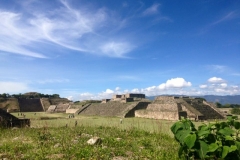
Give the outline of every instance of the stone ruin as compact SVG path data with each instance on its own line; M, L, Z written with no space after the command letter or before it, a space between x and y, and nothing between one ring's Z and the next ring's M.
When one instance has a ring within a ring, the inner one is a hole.
M173 120L177 120L181 119L181 117L189 118L193 120L197 120L216 119L223 119L224 117L220 111L214 106L214 104L207 102L203 99L199 98L184 97L164 96L158 96L160 97L156 97L154 101L150 104L149 104L145 110L136 110L135 113L135 117L151 118L158 119Z
M66 111L70 106L70 104L68 103L61 103L57 105L50 105L47 111L45 112L51 113L56 112L54 113L66 112Z
M30 119L21 119L14 116L2 109L0 109L0 127L6 128L15 127L24 127L29 126L30 128Z
M219 111L213 103L210 103L201 98L182 97L170 96L160 96L156 97L154 101L152 102L146 99L144 94L127 94L123 95L114 95L112 99L103 99L102 103L94 104L90 104L78 110L76 113L82 115L110 116L125 117L137 117L158 119L173 120L178 120L182 117L189 118L193 120L221 119L225 118L223 114ZM127 97L133 99L128 103Z
M118 101L123 103L132 102L138 100L146 99L145 98L145 94L132 93L128 93L128 94L117 95L113 95L112 99L104 99L103 98L102 103L106 103L110 101Z

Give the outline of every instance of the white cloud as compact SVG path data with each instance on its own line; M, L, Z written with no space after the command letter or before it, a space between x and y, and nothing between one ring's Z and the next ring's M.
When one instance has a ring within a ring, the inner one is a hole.
M239 88L239 86L233 85L232 88L237 89Z
M136 47L128 40L122 40L121 42L122 35L112 34L107 34L112 30L118 27L121 19L116 20L116 17L111 17L107 10L102 8L96 9L96 8L87 10L82 6L75 9L69 3L69 1L62 1L60 6L51 6L47 7L43 10L35 4L40 2L27 3L30 5L31 11L29 11L27 6L22 12L20 12L4 11L0 10L0 17L1 21L0 26L0 51L8 53L11 53L38 58L46 58L48 53L41 53L38 49L39 47L44 46L44 48L51 48L53 43L57 47L62 47L71 50L93 54L100 54L105 56L118 57L122 57Z
M156 86L152 86L144 88L125 89L121 92L119 86L114 89L107 89L103 92L95 94L86 93L80 95L80 100L89 99L101 99L112 98L112 96L116 94L137 93L142 93L146 95L147 96L154 96L166 94L172 95L171 94L195 96L200 95L229 95L240 94L240 87L236 85L229 85L225 82L221 83L210 83L211 85L206 84L200 85L199 84L199 88L193 88L191 82L187 82L184 78L174 78L167 80L166 83L161 83L160 85ZM218 82L222 80L222 79L214 77L210 78L210 82Z
M136 88L134 89L132 89L131 92L134 93L141 93L140 89Z
M127 43L123 42L109 42L105 44L100 47L101 51L105 54L109 56L119 57L123 57L123 55L131 51L134 47L131 45Z
M157 14L158 12L158 7L161 5L159 4L153 4L152 6L146 9L143 13L143 15L148 15Z
M209 87L206 85L201 85L198 87L203 89Z
M214 88L215 92L220 93L226 93L226 90L221 88L215 88L215 90Z
M162 90L166 89L166 84L164 82L162 85L161 83L158 87L158 89Z
M167 88L175 88L190 87L192 85L191 82L188 82L186 81L182 78L173 78L169 80L167 80L166 85Z
M226 88L228 86L227 83L221 83L220 85L222 88Z
M207 80L209 81L207 82L212 83L221 83L225 81L221 78L215 77L213 77Z
M23 93L30 90L30 89L27 84L19 82L0 82L0 92L3 93L9 93L14 94L19 93Z
M41 54L42 53L37 53L33 51L28 50L25 46L29 44L32 40L33 42L35 40L31 38L34 37L38 37L38 35L36 35L36 30L34 33L30 26L25 26L25 24L19 24L21 20L21 14L17 14L12 12L1 11L0 9L0 17L1 21L0 26L1 30L0 31L0 51L28 56L39 58L45 58L47 57Z
M145 89L145 90L150 92L155 90L156 88L156 86L151 86L153 87L149 87Z
M110 89L106 89L105 93L107 94L111 94L115 92L114 91Z

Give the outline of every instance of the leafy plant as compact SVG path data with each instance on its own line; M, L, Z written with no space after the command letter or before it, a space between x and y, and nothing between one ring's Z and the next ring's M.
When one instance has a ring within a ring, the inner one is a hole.
M230 160L234 159L235 160L240 159L240 139L239 135L240 129L240 122L236 121L238 116L228 116L226 122L218 122L200 125L197 130L194 124L188 119L184 119L184 118L177 122L172 125L171 129L177 142L179 142L180 146L178 153L180 158L182 155L186 159L223 159Z
M235 114L240 115L240 108L235 108L231 109L231 114Z

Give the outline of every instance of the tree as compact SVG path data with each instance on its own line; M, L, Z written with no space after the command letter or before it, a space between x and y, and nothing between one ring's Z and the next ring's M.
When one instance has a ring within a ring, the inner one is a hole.
M222 108L222 104L221 104L218 102L214 103L216 104L217 108Z
M240 108L235 108L231 109L231 114L235 114L240 115Z

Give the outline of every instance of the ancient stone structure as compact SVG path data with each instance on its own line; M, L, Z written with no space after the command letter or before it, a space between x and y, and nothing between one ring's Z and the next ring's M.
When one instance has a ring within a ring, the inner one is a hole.
M69 103L64 104L62 103L61 103L57 105L50 105L47 111L47 112L51 113L56 112L57 113L62 112L66 112L67 108L68 110L70 106Z
M90 104L84 107L77 112L81 115L90 115L107 116L130 117L155 118L154 119L178 120L182 117L190 118L190 119L194 120L217 119L223 119L224 117L213 104L207 102L203 99L199 98L184 97L164 96L160 96L155 98L154 102L147 101L141 98L133 98L133 101L129 102L122 103L122 101L127 99L122 98L122 95L116 95L109 101L104 103L100 103ZM127 95L127 97L132 98L133 95Z
M20 108L20 112L43 112L44 110L41 103L40 98L18 98L19 108Z
M128 94L117 95L113 95L112 99L104 99L103 98L102 103L107 103L109 101L118 101L123 103L132 102L135 100L138 100L145 99L145 94L132 93L128 93Z
M0 97L0 108L6 110L7 110L10 112L40 112L47 111L50 106L52 105L56 105L60 106L57 108L62 111L60 112L64 112L66 111L66 107L65 106L61 106L61 104L68 104L68 105L72 102L65 98L42 98L36 97L38 98L32 98L35 92L30 92L25 94L25 97L20 97L14 98L16 97L4 98ZM37 95L39 94L37 93L36 93ZM28 95L29 93L29 97ZM57 109L56 111L58 111Z
M8 127L6 128L13 127L21 127L30 126L30 119L20 119L14 116L2 109L0 109L0 127L5 127L3 128Z
M147 105L151 102L139 102L123 103L116 101L110 101L107 103L93 103L86 106L79 111L79 115L89 115L94 116L92 115L100 116L119 117L134 117L134 111L137 109L143 109L147 107Z
M202 99L186 97L161 96L160 96L155 98L155 99L152 103L147 106L146 110L136 110L135 112L135 116L138 117L150 118L159 119L174 120L178 120L182 117L186 117L194 120L215 119L223 119L224 117L215 107L211 105L207 102Z
M145 94L139 94L133 93L127 93L129 94L124 94L123 93L122 98L145 98Z

